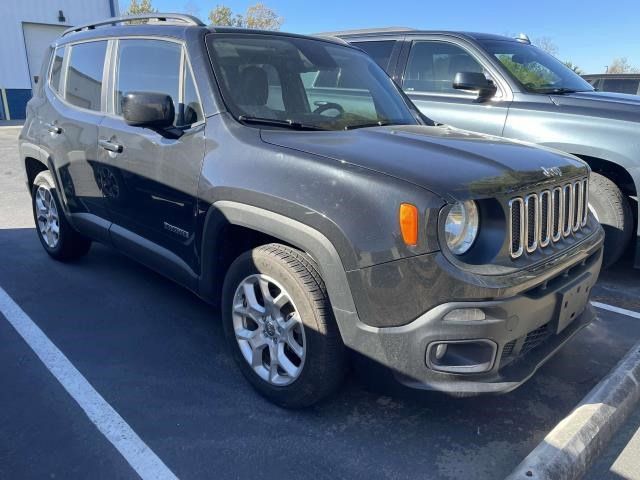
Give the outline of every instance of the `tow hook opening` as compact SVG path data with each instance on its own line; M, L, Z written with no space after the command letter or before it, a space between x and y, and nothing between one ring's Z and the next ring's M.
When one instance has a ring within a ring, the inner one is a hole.
M428 345L426 353L426 363L428 367L434 370L449 373L481 373L489 371L493 366L497 350L497 346L493 341L482 339L481 340L459 341L443 341L433 342Z

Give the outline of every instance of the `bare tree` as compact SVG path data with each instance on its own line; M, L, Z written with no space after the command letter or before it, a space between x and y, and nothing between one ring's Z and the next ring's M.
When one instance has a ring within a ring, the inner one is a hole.
M243 25L243 17L238 14L234 14L230 8L226 6L222 5L217 5L209 14L209 19L213 25L223 26L242 27Z
M575 72L576 74L581 75L584 73L582 69L571 61L569 60L563 62L565 66L566 66Z
M157 9L153 8L151 0L131 0L128 10L123 13L126 15L136 15L150 13L157 13Z
M284 20L282 17L278 16L275 11L261 3L257 3L248 8L244 16L240 14L235 14L229 7L222 5L218 5L209 13L209 19L213 25L241 27L253 29L272 30L279 30Z
M194 0L187 0L185 4L184 3L183 11L186 13L195 17L199 17L200 9L197 4Z
M245 24L247 28L267 30L279 30L284 20L284 19L276 14L273 10L261 3L256 3L256 4L248 8L245 17Z
M550 37L541 37L534 39L532 43L541 49L554 56L558 54L559 48Z
M632 66L628 63L628 59L625 57L620 57L614 59L610 64L608 68L607 73L613 74L636 73L640 73L640 69L636 68Z

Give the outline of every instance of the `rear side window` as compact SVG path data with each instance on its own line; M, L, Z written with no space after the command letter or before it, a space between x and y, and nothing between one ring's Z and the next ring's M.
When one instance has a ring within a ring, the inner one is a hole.
M130 92L152 92L166 94L172 98L177 118L179 110L180 71L182 50L181 44L159 40L120 40L119 45L117 65L116 94L115 114L121 115L122 111L121 104L123 96Z
M65 47L59 47L55 50L53 59L51 65L49 85L56 93L61 93L60 86L62 74L62 69L64 58Z
M73 45L71 48L69 64L66 81L65 94L66 101L76 106L90 110L100 111L101 107L102 80L104 68L104 62L107 45L107 41L97 41Z
M386 70L388 70L390 58L396 41L394 40L387 40L383 41L351 42L358 47L365 51L379 66Z

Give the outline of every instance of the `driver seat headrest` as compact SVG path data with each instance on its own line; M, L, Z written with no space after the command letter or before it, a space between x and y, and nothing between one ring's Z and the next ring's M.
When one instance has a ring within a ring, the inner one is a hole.
M265 106L268 100L269 93L269 89L267 73L263 68L256 66L248 66L242 70L239 81L240 93L239 103L242 105L253 106Z

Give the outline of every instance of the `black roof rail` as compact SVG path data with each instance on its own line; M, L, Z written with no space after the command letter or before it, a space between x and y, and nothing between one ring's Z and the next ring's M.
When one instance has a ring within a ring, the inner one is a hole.
M63 32L62 36L68 35L68 34L85 30L91 30L97 27L107 25L113 25L140 20L156 20L158 23L175 21L189 25L198 26L207 26L197 18L191 15L172 13L154 13L152 14L145 14L126 16L114 17L103 21L85 24L69 28Z

